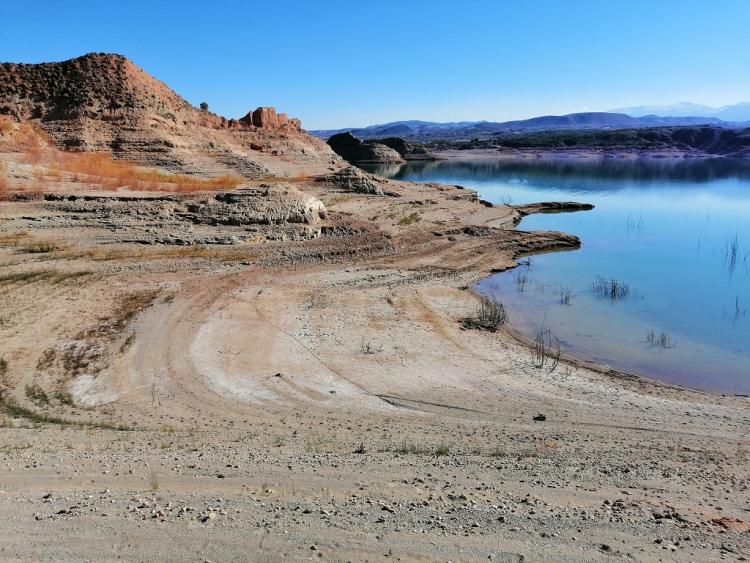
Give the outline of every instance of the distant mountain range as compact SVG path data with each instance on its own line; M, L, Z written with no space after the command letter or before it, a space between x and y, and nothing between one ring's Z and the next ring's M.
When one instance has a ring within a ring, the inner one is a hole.
M442 123L412 120L395 122L365 127L310 131L312 134L326 139L337 133L350 132L356 137L363 139L374 139L386 137L399 137L410 140L424 141L435 140L483 139L505 134L522 133L551 130L595 130L622 129L667 126L712 125L726 127L742 127L740 123L732 123L713 116L666 116L652 115L634 116L624 113L602 112L587 112L556 116L542 116L529 119L504 122L491 122L487 121Z
M496 122L490 121L460 121L445 123L411 120L359 127L310 131L314 135L326 139L336 134L348 131L360 139L378 139L384 137L396 137L416 141L474 139L484 139L504 134L527 133L536 131L573 130L583 130L634 129L646 127L699 125L713 125L730 128L745 127L750 124L750 103L742 103L732 106L713 108L691 104L679 104L672 106L645 106L629 108L615 112L589 112L564 115L548 115L513 121ZM709 115L691 113L700 110L713 114Z
M708 106L684 102L671 105L649 105L610 110L613 112L626 114L634 117L638 117L654 115L661 116L690 117L695 116L711 117L730 122L750 122L750 102L744 102L715 108Z

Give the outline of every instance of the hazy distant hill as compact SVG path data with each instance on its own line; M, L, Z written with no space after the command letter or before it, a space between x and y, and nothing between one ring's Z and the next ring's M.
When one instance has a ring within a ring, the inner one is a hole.
M742 129L711 126L693 126L665 127L638 129L597 130L570 130L542 131L502 136L492 141L462 142L469 145L489 142L496 146L514 149L583 149L635 151L671 149L705 154L742 157L750 155L750 129Z
M715 118L730 122L746 122L750 121L750 102L743 102L736 104L715 108L708 106L689 103L683 103L669 105L652 105L640 106L618 109L612 111L629 115L635 117L639 117L652 115L685 117L698 116L702 116Z
M503 122L491 122L487 121L442 123L421 121L401 121L359 128L310 131L316 136L328 138L335 134L349 131L358 138L367 139L395 136L411 140L427 141L440 139L445 140L488 138L504 133L520 133L551 130L600 130L665 126L700 125L708 124L729 127L733 125L713 117L690 117L678 116L664 117L653 115L635 117L621 113L597 112L588 112L556 116L545 116L522 120Z

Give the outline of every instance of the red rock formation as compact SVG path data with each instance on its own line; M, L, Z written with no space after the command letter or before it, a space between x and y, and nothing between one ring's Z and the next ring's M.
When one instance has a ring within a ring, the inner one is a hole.
M291 119L284 113L277 114L274 108L270 107L260 107L249 113L239 120L244 124L262 129L277 130L289 129L297 131L301 130L301 123L299 119Z

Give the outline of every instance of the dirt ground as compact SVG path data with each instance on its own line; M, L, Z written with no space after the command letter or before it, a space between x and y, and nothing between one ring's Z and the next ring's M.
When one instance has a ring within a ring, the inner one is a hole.
M479 300L470 287L493 269L509 268L520 255L576 247L577 239L560 233L531 233L515 230L520 210L481 203L473 192L453 186L377 181L386 195L357 194L318 177L250 182L231 198L215 194L140 194L68 185L0 202L0 468L0 560L272 561L291 560L513 561L634 559L639 560L743 561L750 555L749 399L700 393L593 369L566 360L537 367L529 350L502 327L495 332L470 328ZM6 162L13 174L24 174L24 165Z

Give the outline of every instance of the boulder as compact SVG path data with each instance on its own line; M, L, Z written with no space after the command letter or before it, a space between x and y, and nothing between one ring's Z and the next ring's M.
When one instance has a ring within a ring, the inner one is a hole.
M381 187L372 180L373 176L365 172L354 166L349 166L334 173L327 176L326 179L330 181L335 187L348 192L376 195L383 195L384 193Z
M309 194L302 192L292 185L281 183L272 185L263 183L258 189L240 190L216 194L210 204L193 204L183 216L195 224L222 225L238 226L260 224L278 224L293 223L313 225L318 223L327 216L324 204L317 198Z

